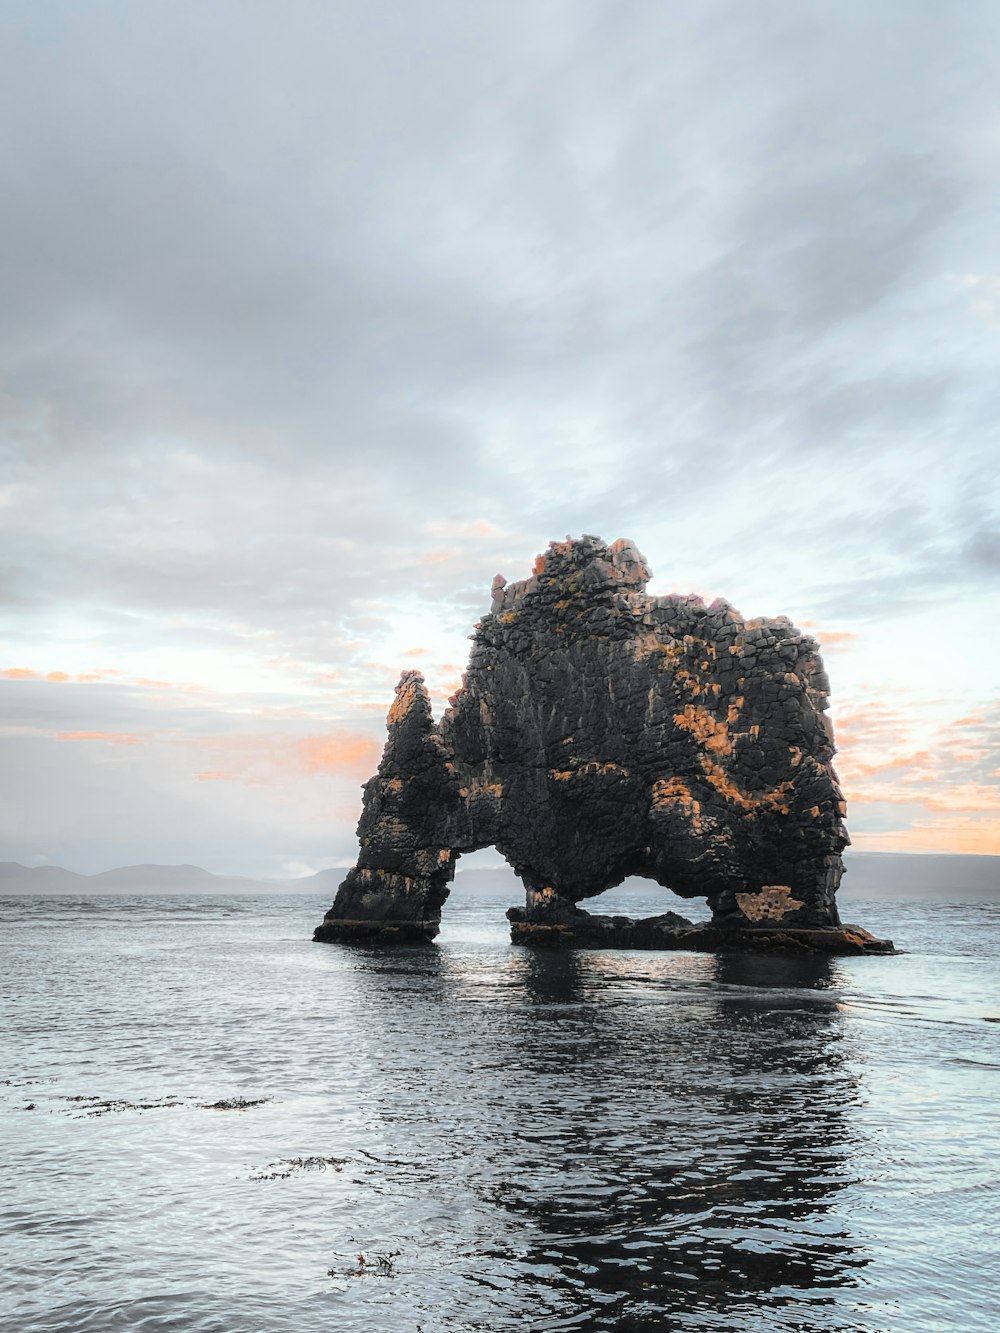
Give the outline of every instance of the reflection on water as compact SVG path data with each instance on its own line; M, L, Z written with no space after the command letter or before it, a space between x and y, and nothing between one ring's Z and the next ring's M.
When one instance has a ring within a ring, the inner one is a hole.
M315 900L151 900L0 904L6 919L3 1019L8 1060L0 1129L8 1172L0 1178L0 1223L8 1253L0 1325L38 1333L118 1329L322 1333L329 1330L618 1329L923 1333L950 1326L971 1333L996 1327L985 1296L997 1217L992 1130L1000 1027L982 1021L1000 950L1000 915L977 908L976 932L910 911L906 958L841 960L670 954L533 953L508 946L501 904L454 904L441 945L382 953L308 942ZM246 1110L211 1109L237 1099L271 1099Z
M419 975L429 1023L445 1030L426 1034L433 1051L447 1050L414 1081L394 1040L383 1042L380 1111L385 1124L401 1124L412 1149L432 1155L442 1136L464 1144L465 1184L480 1202L509 1214L517 1232L485 1253L506 1265L506 1281L530 1307L560 1320L558 1327L621 1328L626 1320L670 1314L674 1328L729 1328L747 1310L775 1326L802 1327L802 1302L828 1304L827 1289L851 1283L868 1258L832 1212L838 1193L851 1181L849 1112L858 1097L857 1080L841 1059L844 1020L835 1003L835 961L660 955L539 954L512 951L503 967L474 968L447 952L414 950L387 963L376 955L358 978L373 1013L384 1014L387 990L413 1005L413 978ZM435 1100L434 1120L426 1121L429 1087Z

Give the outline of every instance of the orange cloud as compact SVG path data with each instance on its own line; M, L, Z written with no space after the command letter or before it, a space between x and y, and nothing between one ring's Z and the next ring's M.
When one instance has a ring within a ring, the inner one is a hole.
M250 710L250 715L257 718L272 720L304 719L313 720L320 720L326 715L321 710L279 705L269 705L264 707Z
M856 850L878 851L974 853L1000 856L1000 819L969 819L917 820L911 827L876 833L859 833L851 837Z
M875 703L853 711L837 712L835 726L838 733L842 731L855 731L863 735L874 733L887 733L895 737L906 733L913 724L912 717L900 711Z
M934 726L879 703L849 712L835 726L841 749L837 762L848 803L848 823L851 809L909 807L911 812L926 811L929 817L914 818L908 827L879 833L851 832L856 845L874 850L949 851L996 851L997 814L1000 810L1000 786L995 758L1000 740L1000 709L995 704Z
M75 731L60 733L58 740L63 741L94 741L120 745L132 745L140 743L141 738L135 734L97 731Z
M446 684L429 688L428 693L433 698L446 700L450 702L451 698L462 688L463 682L461 677Z
M927 795L922 802L928 810L948 812L954 811L961 812L1000 811L1000 786L994 786L978 783L966 783L952 786L944 789L935 795Z
M848 631L823 631L817 630L813 632L823 648L837 648L856 641L859 637L856 633Z
M433 521L423 525L423 530L429 534L455 536L474 536L491 537L500 535L500 530L487 519L473 519L458 521L451 519L447 521Z
M381 753L381 744L364 733L345 730L333 730L305 736L278 736L248 735L190 738L200 761L194 774L198 781L235 781L263 787L287 788L298 779L327 775L342 779L362 781L375 773Z
M890 759L874 763L862 763L850 758L840 760L841 775L848 781L863 778L877 778L911 770L919 770L922 778L933 763L933 756L928 751L919 751L911 754L898 755Z
M116 669L108 668L82 673L72 674L62 670L55 670L44 673L28 668L8 668L0 671L0 678L19 680L43 680L53 683L64 683L74 681L78 683L92 683L122 677L122 672ZM163 688L180 688L195 689L200 687L190 686L178 687L166 681L139 678L132 683Z
M425 564L443 563L452 560L457 554L454 549L439 548L428 551L421 555L418 563Z
M307 773L314 774L332 772L368 777L375 771L381 754L381 747L371 737L349 732L339 732L326 735L300 738L296 743L299 760Z
M849 786L845 786L844 793L849 810L860 805L906 805L911 806L923 803L917 795L888 788L861 789Z
M798 628L806 630L825 647L856 641L859 636L854 631L832 630L824 630L813 620L805 619L797 622Z
M415 647L404 650L404 656L413 657L427 655L428 649L424 647Z

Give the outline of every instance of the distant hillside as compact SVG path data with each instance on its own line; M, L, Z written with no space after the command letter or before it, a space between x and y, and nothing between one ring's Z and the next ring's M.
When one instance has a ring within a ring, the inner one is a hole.
M87 876L57 866L27 867L15 862L0 862L0 895L128 894L227 894L287 892L328 896L331 900L346 870L336 866L299 879L261 879L217 875L193 865L139 865L122 867ZM859 898L936 899L944 901L1000 901L1000 856L848 852L845 857L846 873L840 890L842 899ZM456 895L469 894L507 897L512 904L520 901L523 890L508 866L463 868L459 865L453 890ZM615 890L615 894L650 893L652 882L632 877Z
M1000 856L944 854L867 853L849 851L845 856L846 871L840 890L841 899L856 898L930 898L945 901L1000 901ZM456 876L455 893L498 894L513 892L512 902L517 900L521 890L511 870L505 867L462 870L460 865ZM650 881L632 877L614 890L615 894L648 894L652 886ZM593 900L596 909L601 901Z
M87 891L88 877L76 873L57 866L29 868L15 862L1 862L0 867L0 894L65 893Z
M946 901L1000 900L1000 856L969 854L957 855L939 854L872 853L848 851L844 856L846 872L840 890L840 898L931 898Z
M344 870L323 871L302 880L260 879L217 875L193 865L136 865L117 868L87 876L56 866L27 867L14 862L2 862L0 866L0 895L123 894L206 894L300 892L332 893Z

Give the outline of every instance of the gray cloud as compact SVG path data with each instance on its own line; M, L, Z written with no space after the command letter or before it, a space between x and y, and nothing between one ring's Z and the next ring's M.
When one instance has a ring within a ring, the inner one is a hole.
M660 3L286 3L1 3L0 112L15 129L0 147L6 190L0 352L5 568L0 589L13 665L63 666L35 658L90 643L95 659L145 651L151 661L200 649L246 661L263 653L343 666L353 682L395 618L421 607L459 653L494 572L523 576L535 550L568 531L634 536L668 585L710 586L756 612L813 604L818 614L883 616L982 587L995 571L995 338L963 286L963 274L995 280L994 144L998 12L992 4Z

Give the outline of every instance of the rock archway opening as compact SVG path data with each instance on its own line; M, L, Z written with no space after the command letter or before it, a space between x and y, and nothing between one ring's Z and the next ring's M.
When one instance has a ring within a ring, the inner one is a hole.
M450 888L452 898L463 900L468 897L498 900L504 907L522 903L524 899L524 886L512 868L495 848L488 847L471 852L464 852L456 857L455 875ZM447 902L442 910L447 915L448 907Z
M710 921L712 913L706 899L685 897L651 878L634 875L625 878L621 883L580 904L586 911L596 916L626 916L637 920L655 917L667 912L679 913L694 922Z

